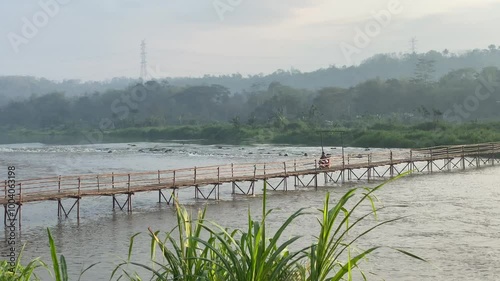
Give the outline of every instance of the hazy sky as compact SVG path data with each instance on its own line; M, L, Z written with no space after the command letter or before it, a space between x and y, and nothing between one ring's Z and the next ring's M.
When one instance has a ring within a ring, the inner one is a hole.
M327 0L163 0L0 0L0 75L31 75L53 79L68 79L99 80L122 76L138 77L140 72L140 41L147 39L149 66L159 73L154 76L201 76L205 74L228 74L237 72L244 74L270 73L278 69L295 69L309 71L335 64L339 66L359 62L375 53L406 52L410 49L409 39L416 36L418 52L434 49L458 51L474 48L484 48L490 44L500 45L500 0L357 0L349 1ZM391 20L375 26L373 14L381 11L391 14ZM372 31L368 41L356 45L357 29ZM340 46L351 46L350 51L356 50L348 60Z

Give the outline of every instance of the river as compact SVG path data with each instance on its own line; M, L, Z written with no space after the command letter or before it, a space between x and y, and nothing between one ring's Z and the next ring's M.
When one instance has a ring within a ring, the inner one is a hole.
M499 178L500 166L477 169L409 176L390 183L377 192L378 204L388 207L379 213L379 220L404 217L391 225L386 225L365 237L357 245L363 249L376 245L400 248L426 259L427 263L412 259L387 248L383 248L362 263L362 267L372 280L500 280L500 197ZM46 261L50 261L46 228L51 228L59 252L65 255L73 279L83 267L98 262L81 280L108 280L117 263L126 258L130 237L139 232L134 253L134 260L146 262L149 255L149 239L146 234L148 227L166 232L175 226L174 208L158 203L158 193L144 193L134 195L132 214L112 209L111 197L83 198L81 202L81 218L79 222L73 212L68 219L57 219L57 202L29 203L23 206L21 239L26 245L23 255L25 260L40 256ZM81 145L47 145L35 143L31 144L0 145L0 169L7 178L7 166L15 166L18 180L39 177L76 174L149 171L219 164L250 162L269 162L301 157L305 154L319 156L318 147L295 147L266 145L248 146L207 146L185 143L136 143ZM261 212L261 189L258 185L256 196L232 196L230 186L222 185L221 190L221 201L195 201L192 189L179 192L180 201L194 211L207 205L207 218L229 228L245 228L248 208L257 215ZM374 186L378 183L360 181L343 185L329 184L318 189L310 188L292 189L290 184L288 192L270 192L268 206L275 209L269 220L271 230L283 222L288 215L302 207L312 212L316 208L321 208L326 192L331 192L333 201L351 188L361 186ZM302 235L301 244L308 245L318 228L314 213L297 220L285 236ZM0 248L3 257L7 254L7 230L2 234L4 242ZM341 149L326 147L327 152L339 156ZM345 153L358 153L366 149L347 148Z

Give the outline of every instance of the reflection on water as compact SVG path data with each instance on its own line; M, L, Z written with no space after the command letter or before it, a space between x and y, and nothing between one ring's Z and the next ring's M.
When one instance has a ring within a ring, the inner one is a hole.
M369 235L357 244L364 248L375 245L403 248L429 260L428 264L415 261L386 248L379 251L362 265L365 272L376 272L375 280L500 280L500 223L500 190L497 185L500 167L495 167L468 171L408 177L389 184L378 193L379 204L388 207L380 213L380 220L402 216L406 217L392 225L388 225ZM23 242L27 243L24 255L26 259L41 256L50 261L46 229L50 226L60 252L66 256L73 277L83 268L95 262L101 263L84 276L83 280L98 280L109 279L109 274L122 257L126 259L130 236L139 232L145 233L136 240L135 260L146 262L149 255L149 240L146 234L148 227L167 231L173 228L175 221L174 209L165 205L158 205L158 193L146 193L134 195L134 212L130 214L111 210L111 197L84 198L81 202L81 222L77 222L74 215L61 221L57 220L57 204L53 202L26 204L23 208ZM56 146L37 144L0 146L0 166L6 172L6 165L15 165L20 173L18 178L28 178L64 174L101 173L119 171L140 171L243 162L257 162L287 159L284 154L295 157L320 154L317 148L305 147L254 146L250 147L230 146L202 146L191 144L136 143L132 144L107 144L87 146ZM341 186L329 186L317 190L304 188L288 192L272 192L268 200L269 208L276 208L269 220L271 230L282 222L295 210L304 207L313 212L315 208L320 208L326 192L332 192L333 201L355 184ZM231 196L229 184L221 187L222 202L209 201L208 218L228 227L236 228L245 226L248 208L258 215L261 207L260 197ZM300 243L305 246L311 242L311 237L318 228L313 214L301 218L293 225L285 236L302 235ZM185 190L180 192L181 202L188 204L193 211L204 206L206 202L193 200L193 190ZM339 154L340 150L328 148L334 154ZM2 245L2 254L6 253L6 248Z

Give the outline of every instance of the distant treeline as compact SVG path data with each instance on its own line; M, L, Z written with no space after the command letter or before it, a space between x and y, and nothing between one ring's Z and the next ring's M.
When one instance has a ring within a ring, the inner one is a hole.
M443 122L424 122L412 125L395 122L364 119L349 123L345 127L327 128L318 128L301 121L290 122L282 128L263 125L255 126L224 123L197 125L142 127L135 127L101 131L96 128L77 131L68 130L35 130L19 129L0 136L0 143L37 142L55 144L90 144L116 142L171 141L189 141L204 144L278 144L320 146L322 139L325 146L375 147L386 148L414 148L447 145L473 144L500 141L500 122L470 122L454 125Z
M500 48L493 44L483 49L476 49L457 54L447 50L439 51L431 51L420 54L380 54L367 59L358 66L348 66L334 65L314 71L305 73L295 69L285 70L280 69L269 75L260 74L244 76L238 73L216 76L207 75L199 78L188 77L182 78L168 77L153 77L168 81L170 85L179 87L221 85L227 88L232 94L265 91L272 82L278 82L286 86L314 91L329 87L350 88L368 80L379 78L383 80L392 79L408 79L415 76L415 66L422 61L431 62L428 79L435 81L449 72L460 69L471 68L477 71L490 66L500 67ZM12 101L18 101L28 98L33 95L38 96L53 92L64 92L68 98L110 90L121 90L138 82L138 79L120 77L107 81L89 81L85 82L75 79L56 82L41 78L13 76L0 77L0 106Z
M195 86L175 86L163 81L152 81L128 87L122 90L112 90L101 93L88 94L80 97L68 97L63 93L54 93L32 97L23 101L12 102L0 108L0 123L3 128L9 130L23 128L38 129L75 130L97 128L103 130L139 127L186 125L198 125L220 123L226 123L236 127L243 125L254 127L261 126L282 129L298 123L313 127L347 126L351 123L366 120L386 120L408 124L445 120L453 122L463 122L475 120L499 120L500 115L500 70L495 67L487 67L478 72L473 69L463 69L452 71L435 81L428 76L433 72L433 62L422 59L417 62L414 77L407 79L372 79L349 88L330 87L317 90L296 89L274 81L264 89L257 89L234 95L227 87L219 85Z

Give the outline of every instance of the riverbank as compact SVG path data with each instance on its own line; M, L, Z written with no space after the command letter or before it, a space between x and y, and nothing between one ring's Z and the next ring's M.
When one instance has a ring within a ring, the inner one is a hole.
M21 129L11 131L2 139L3 143L39 142L46 143L63 143L67 144L146 141L173 141L180 140L191 141L203 144L260 144L317 145L321 144L320 130L331 131L323 134L324 145L335 146L366 147L381 148L414 148L444 145L452 145L469 144L500 141L500 122L478 123L470 123L454 125L441 122L428 122L418 124L409 125L388 123L376 123L369 126L360 125L331 128L322 128L307 126L303 123L291 123L282 128L258 126L233 125L225 123L205 125L171 126L159 127L134 127L102 131L86 129L58 130L48 130L42 131ZM337 131L344 131L342 135Z

